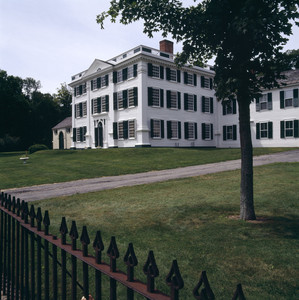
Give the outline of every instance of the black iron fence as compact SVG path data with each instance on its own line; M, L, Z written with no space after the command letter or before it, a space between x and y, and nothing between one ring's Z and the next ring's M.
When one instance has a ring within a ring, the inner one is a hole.
M145 299L160 300L178 300L180 290L185 286L176 260L173 261L165 282L169 289L169 296L155 288L155 279L160 274L155 259L154 254L151 250L143 267L143 271L146 277L146 284L134 278L134 270L138 263L132 242L128 247L123 260L127 267L127 272L125 273L117 269L117 260L120 256L115 237L112 237L107 252L111 264L103 263L102 258L104 247L100 231L97 232L93 243L94 257L87 252L90 241L86 226L83 226L80 238L82 249L77 249L77 242L79 235L75 220L72 223L69 235L72 243L67 243L68 230L66 220L63 216L60 228L61 238L49 233L50 220L47 210L43 215L39 207L36 211L33 204L28 208L28 203L15 198L1 192L0 197L0 280L1 299L4 294L7 299L36 300L43 299L81 299L82 295L88 299L91 293L96 300L103 299L113 300L120 296L124 299L133 299L136 294L142 295ZM203 271L198 282L194 288L193 295L194 299L206 300L215 299L214 294L210 287L205 271ZM240 283L231 299L245 299ZM90 280L92 276L94 283L94 288L90 292ZM78 272L77 262L82 263L82 272ZM117 288L122 285L125 287L125 291ZM103 291L107 286L107 292ZM106 281L103 285L104 276Z

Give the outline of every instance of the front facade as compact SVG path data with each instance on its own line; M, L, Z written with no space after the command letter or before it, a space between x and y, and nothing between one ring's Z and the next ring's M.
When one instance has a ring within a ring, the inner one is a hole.
M108 61L95 60L88 70L74 76L70 85L73 89L72 116L72 148L144 147L239 147L238 126L238 108L235 100L222 103L216 100L213 84L214 71L198 67L183 66L179 69L174 63L173 48L173 43L165 40L160 43L160 50L139 46ZM298 105L298 81L282 90L273 90L251 105L252 127L253 146L299 146L298 129L299 110ZM265 110L265 98L272 100ZM289 99L291 89L293 93L293 101ZM284 108L280 107L282 102L284 97Z

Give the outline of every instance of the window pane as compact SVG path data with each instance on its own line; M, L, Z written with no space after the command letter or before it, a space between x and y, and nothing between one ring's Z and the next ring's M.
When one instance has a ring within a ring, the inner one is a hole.
M129 138L135 138L135 120L131 120L127 123L129 123Z
M161 78L160 77L160 67L158 66L153 65L152 68L152 73L153 77Z
M177 108L177 92L175 92L171 91L170 96L170 107L173 108Z
M153 137L156 138L160 138L161 136L161 121L159 120L153 120Z
M118 135L119 139L123 139L124 137L124 136L123 132L124 134L123 129L123 122L119 122L121 123L118 123Z
M161 107L160 106L160 90L158 89L153 89L152 92L152 98L153 106Z
M178 122L176 121L171 121L171 137L174 138L178 138Z

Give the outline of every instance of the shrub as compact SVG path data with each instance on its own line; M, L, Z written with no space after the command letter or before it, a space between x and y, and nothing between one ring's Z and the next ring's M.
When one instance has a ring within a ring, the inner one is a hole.
M38 151L44 150L48 150L48 147L46 145L42 144L37 144L30 146L28 150L29 152L29 154L31 154Z

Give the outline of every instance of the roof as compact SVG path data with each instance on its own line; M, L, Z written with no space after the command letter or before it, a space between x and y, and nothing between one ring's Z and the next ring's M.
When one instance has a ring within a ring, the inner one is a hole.
M52 128L52 130L64 128L71 128L72 126L72 117L68 117L66 118L62 121Z
M288 85L292 85L299 84L299 69L294 69L296 70L291 70L283 72L282 73L286 78L281 80L281 82Z

